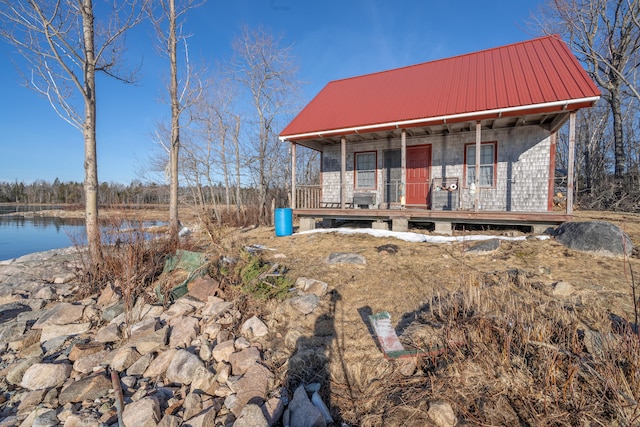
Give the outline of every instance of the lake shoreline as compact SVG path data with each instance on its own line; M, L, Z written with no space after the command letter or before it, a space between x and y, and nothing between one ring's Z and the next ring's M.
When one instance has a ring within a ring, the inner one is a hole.
M132 220L155 221L168 221L168 207L159 206L157 207L125 207L103 208L99 210L99 215L100 219L115 219ZM81 219L85 219L85 213L83 209L76 206L69 206L69 208L61 208L60 205L56 205L58 208L51 209L31 210L4 213L0 213L0 217L45 217L58 218ZM7 203L2 206L10 206ZM41 205L40 206L45 207L50 205ZM34 207L39 205L28 205ZM10 205L14 207L19 205Z

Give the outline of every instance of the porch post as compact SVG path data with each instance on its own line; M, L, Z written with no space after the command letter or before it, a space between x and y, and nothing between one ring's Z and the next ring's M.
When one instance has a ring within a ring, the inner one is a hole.
M480 194L480 168L481 146L481 123L479 120L476 124L476 133L475 156L475 180L474 182L475 186L475 190L474 211L478 212L479 208Z
M342 136L341 141L341 193L340 198L341 202L341 209L346 209L346 138Z
M295 142L291 142L291 158L292 163L291 182L291 209L297 209L296 200L296 167L297 159L296 155L297 149L297 145Z
M553 131L550 135L549 166L548 198L547 205L547 210L552 212L553 208L553 204L555 187L555 163L557 144L557 132Z
M570 111L569 132L568 162L567 168L568 170L567 183L567 192L566 215L572 215L573 211L573 204L574 172L575 138L575 133L576 111Z
M406 201L406 130L402 128L401 133L401 175L400 202L402 208L404 208Z

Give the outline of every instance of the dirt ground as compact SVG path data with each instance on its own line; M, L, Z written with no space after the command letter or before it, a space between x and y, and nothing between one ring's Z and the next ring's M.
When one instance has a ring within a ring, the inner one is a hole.
M516 271L542 294L550 296L555 282L566 282L574 287L574 293L563 299L574 306L595 308L601 315L583 315L582 320L596 330L612 315L634 322L631 271L640 275L640 260L636 253L628 260L598 256L571 250L552 240L502 241L498 251L487 255L471 255L464 251L471 243L438 244L406 242L398 239L334 233L295 234L284 237L275 237L273 228L262 227L232 234L233 246L259 244L269 248L260 253L269 262L285 265L291 278L306 277L328 282L330 293L312 315L302 316L272 305L263 315L280 331L272 346L271 362L290 383L319 381L326 389L323 394L337 417L353 425L429 425L426 403L397 401L398 410L391 414L380 406L378 395L388 401L389 382L406 380L396 375L402 364L386 360L377 345L367 321L367 314L389 311L391 322L399 332L434 301L460 291L470 293L481 282L500 281L506 272ZM640 244L640 215L598 212L577 212L576 220L605 220L618 225L629 234L635 245ZM366 265L331 265L326 262L329 255L336 252L360 253L366 260ZM453 232L459 234L527 235L517 230ZM385 244L397 245L396 254L376 249ZM292 352L304 353L308 349L306 357L291 357ZM510 425L508 418L497 425ZM545 304L554 302L551 296Z

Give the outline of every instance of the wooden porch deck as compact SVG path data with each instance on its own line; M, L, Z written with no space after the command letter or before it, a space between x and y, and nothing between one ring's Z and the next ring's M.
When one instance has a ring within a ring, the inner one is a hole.
M455 210L457 211L435 210L407 207L403 209L357 209L349 208L345 209L333 208L303 209L293 209L293 214L301 219L301 230L314 228L311 222L318 219L327 220L341 220L370 221L386 223L390 222L394 231L406 231L409 223L434 223L436 232L450 234L454 224L492 225L531 227L534 233L538 233L572 219L572 215L568 215L563 212L533 212L473 211Z

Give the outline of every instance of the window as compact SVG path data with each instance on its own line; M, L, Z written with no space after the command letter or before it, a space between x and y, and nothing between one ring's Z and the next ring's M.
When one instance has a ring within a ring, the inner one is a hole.
M496 142L491 142L489 143L482 143L480 153L480 170L479 183L480 187L495 187L496 153ZM476 147L474 143L465 145L465 163L466 185L468 186L475 182L476 156Z
M355 187L359 189L376 189L376 166L377 162L376 157L376 152L355 153Z

